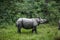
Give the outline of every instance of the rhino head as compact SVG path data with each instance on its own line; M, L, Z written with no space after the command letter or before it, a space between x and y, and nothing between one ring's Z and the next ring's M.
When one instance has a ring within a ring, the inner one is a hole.
M40 19L40 22L41 24L48 23L48 20L46 19Z

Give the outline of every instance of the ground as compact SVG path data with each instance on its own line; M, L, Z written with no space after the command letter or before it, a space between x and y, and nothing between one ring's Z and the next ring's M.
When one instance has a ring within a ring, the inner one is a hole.
M33 33L31 33L31 29L29 30L23 29L22 27L22 33L20 34L21 33L17 33L17 27L14 25L10 25L6 27L8 28L0 28L0 40L55 40L55 38L58 34L59 36L60 34L59 35L60 31L59 32L56 25L44 24L40 24L37 28L38 33L37 34Z

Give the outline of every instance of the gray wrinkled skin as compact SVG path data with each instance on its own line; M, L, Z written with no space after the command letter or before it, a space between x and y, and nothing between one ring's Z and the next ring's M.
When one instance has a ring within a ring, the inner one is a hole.
M37 28L36 27L41 23L43 23L47 21L46 19L36 18L19 18L16 23L17 29L18 27L18 32L21 33L21 28L29 29L33 29L32 30L33 33L35 31L36 34L37 32Z

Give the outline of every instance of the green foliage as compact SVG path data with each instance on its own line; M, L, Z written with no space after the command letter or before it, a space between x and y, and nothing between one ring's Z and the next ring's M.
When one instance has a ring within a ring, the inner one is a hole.
M47 0L0 0L0 40L54 40L54 36L56 40L57 38L59 38L59 36L56 36L58 32L57 32L57 26L56 26L58 24L57 22L58 22L58 19L60 19L60 0L49 0L48 2ZM37 17L38 15L40 17L49 19L50 21L49 24L45 24L45 25L42 24L42 25L39 26L37 30L38 30L38 34L32 34L29 29L28 32L27 31L25 31L25 29L22 29L22 34L18 34L17 31L16 27L15 27L16 25L13 24L16 22L17 19L21 17L27 17L27 18L31 18L31 17ZM58 35L60 35L60 30ZM55 26L53 26L54 24ZM55 24L57 24L55 25ZM47 2L47 3L46 2ZM56 37L55 36L56 36Z
M15 22L16 22L17 19L21 17L27 17L28 18L35 17L40 16L38 17L46 18L50 20L56 20L54 19L58 20L60 17L60 7L59 3L60 5L59 1L58 3L57 0L49 0L48 3L45 3L45 0L0 0L0 24L3 25L1 24L6 23L7 25L7 23L11 24Z

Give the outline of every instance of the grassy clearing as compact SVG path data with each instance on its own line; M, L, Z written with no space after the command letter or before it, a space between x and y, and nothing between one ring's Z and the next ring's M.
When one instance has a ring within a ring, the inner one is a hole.
M22 29L22 33L21 34L17 33L17 27L16 29L15 25L13 25L9 26L11 25L7 26L6 30L5 28L1 29L0 30L0 40L56 40L53 38L57 35L60 35L59 32L60 34L60 30L58 33L57 26L52 26L51 24L51 26L48 24L41 24L43 25L39 25L37 28L38 34L32 33L31 34L31 30Z

